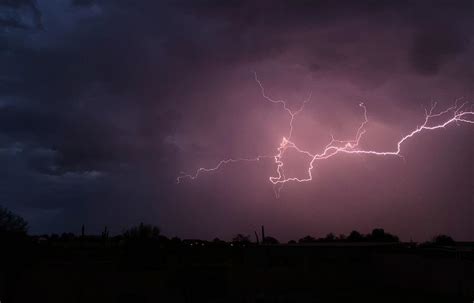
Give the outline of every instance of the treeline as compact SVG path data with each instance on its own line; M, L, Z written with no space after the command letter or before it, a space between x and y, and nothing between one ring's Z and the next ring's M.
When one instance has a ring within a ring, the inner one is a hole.
M125 230L120 235L110 236L107 226L100 235L87 235L83 224L80 235L69 233L34 236L27 236L28 224L24 219L8 210L0 206L0 238L4 240L10 239L27 239L39 243L105 243L129 245L151 244L160 246L167 245L207 246L206 245L222 246L226 245L233 246L260 245L258 244L271 245L277 245L282 244L277 238L269 236L265 236L263 226L260 240L258 235L255 231L255 238L252 242L251 236L240 234L235 235L230 242L223 241L217 238L211 241L195 239L190 239L182 240L176 237L169 238L161 234L160 230L157 226L142 223ZM347 236L343 234L337 235L330 233L323 237L318 238L308 235L297 240L290 240L286 244L291 245L295 245L299 244L304 245L316 243L343 243L366 242L389 243L396 243L400 242L398 236L386 232L381 228L377 228L367 235L354 230ZM454 245L455 241L450 237L446 235L438 235L424 244L450 245Z
M353 231L347 236L343 234L337 236L331 232L324 237L315 238L315 237L308 235L302 238L297 241L293 240L288 241L287 244L309 244L313 243L336 242L399 242L399 238L396 236L385 232L383 228L378 228L373 230L370 234L362 234L357 231ZM252 243L250 235L245 236L240 233L233 238L232 243L245 243L249 244ZM274 237L269 236L265 236L261 242L264 244L280 244L280 242ZM256 233L255 235L256 239L256 244L260 242Z

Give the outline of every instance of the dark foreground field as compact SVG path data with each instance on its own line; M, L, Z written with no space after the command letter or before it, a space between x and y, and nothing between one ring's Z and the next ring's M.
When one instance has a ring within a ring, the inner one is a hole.
M126 244L76 241L71 243L43 243L29 242L2 247L2 256L0 266L0 299L2 303L27 302L202 302L357 302L472 302L474 298L474 270L473 245L460 244L450 247L421 247L408 244L334 243L321 243L301 245L241 245L194 241L162 244L138 243Z

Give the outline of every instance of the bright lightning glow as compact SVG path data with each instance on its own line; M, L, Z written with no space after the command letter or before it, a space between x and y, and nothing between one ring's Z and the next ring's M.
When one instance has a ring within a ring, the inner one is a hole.
M275 155L259 155L253 158L241 158L221 160L217 165L211 168L198 168L194 174L188 174L182 173L177 178L177 183L180 183L184 178L195 179L202 173L216 171L226 164L238 162L251 162L273 158L276 165L276 172L275 176L270 176L269 180L275 187L275 194L277 198L281 190L285 183L292 182L310 182L313 178L312 172L316 162L330 158L340 153L351 154L365 154L377 156L395 156L402 157L401 152L401 148L404 143L421 132L440 129L454 123L458 124L463 123L474 124L474 110L464 110L467 104L466 102L458 106L458 99L453 106L435 113L436 103L433 103L430 109L425 111L425 115L424 122L419 126L404 136L397 142L394 149L386 151L368 150L359 148L359 144L361 139L366 132L365 126L369 123L366 106L362 103L359 104L363 111L363 121L357 129L353 139L349 140L336 140L331 134L331 140L320 153L315 153L300 148L292 141L293 123L296 116L303 111L304 107L311 99L311 92L306 100L305 99L297 110L291 110L287 105L286 101L273 99L267 95L264 86L255 73L255 80L260 87L263 98L272 103L280 104L290 117L288 135L282 139ZM286 177L284 173L284 162L283 157L288 150L293 150L309 158L310 160L307 170L307 176L303 178L295 177ZM433 119L441 120L441 122L433 123Z

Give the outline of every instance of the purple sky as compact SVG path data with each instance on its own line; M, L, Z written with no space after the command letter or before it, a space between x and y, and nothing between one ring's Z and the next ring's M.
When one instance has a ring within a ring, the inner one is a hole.
M306 149L319 153L330 140L330 133L341 139L352 137L363 118L359 102L365 102L370 120L361 146L378 150L393 149L398 139L424 122L424 110L435 100L440 109L452 106L457 98L474 101L474 42L473 1L344 1L333 4L329 1L210 1L176 1L76 0L0 1L0 165L0 203L25 217L30 223L32 233L78 231L83 223L90 232L98 232L105 224L115 233L141 221L158 224L166 235L187 238L230 238L237 233L251 234L264 223L268 234L283 240L297 239L306 235L347 234L353 229L366 233L379 226L403 239L426 240L442 232L458 240L474 240L474 125L452 125L444 130L423 133L402 146L404 158L357 155L340 155L316 164L313 182L287 184L277 200L268 177L276 173L272 160L224 165L219 171L200 175L198 179L175 184L179 171L194 172L199 166L212 167L222 159L275 153L290 121L280 106L265 101L253 76L255 70L271 98L286 100L295 110L312 90L312 100L294 122L293 142ZM305 173L304 159L289 156L289 174L302 177Z

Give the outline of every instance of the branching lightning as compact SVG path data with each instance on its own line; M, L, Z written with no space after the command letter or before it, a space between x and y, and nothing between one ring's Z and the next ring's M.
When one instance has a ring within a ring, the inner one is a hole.
M269 177L269 181L274 185L275 194L278 198L281 189L287 182L310 182L313 178L312 171L317 161L326 160L340 153L349 154L364 154L376 156L392 156L403 157L401 153L402 145L408 140L414 137L421 132L430 131L445 128L452 124L459 124L463 123L474 124L474 111L471 106L470 110L466 110L467 102L460 104L458 99L453 106L441 111L435 112L437 104L433 103L430 108L425 110L425 117L422 124L401 138L395 145L393 149L388 151L368 150L359 147L360 142L366 132L366 126L369 122L367 113L367 109L364 103L359 104L363 111L363 120L355 132L354 137L349 140L337 140L331 134L331 139L320 153L315 153L300 148L296 143L292 141L293 123L297 115L303 111L305 106L311 99L311 91L308 98L304 100L299 108L295 110L290 109L285 100L279 100L273 99L267 95L264 87L256 73L254 73L255 79L260 88L263 98L269 102L281 105L284 111L288 113L289 117L288 132L287 136L283 137L278 147L276 155L259 155L253 158L233 158L222 160L215 166L210 168L201 167L196 170L194 174L189 174L181 173L176 180L179 184L185 177L194 180L204 173L215 171L227 164L239 162L250 162L259 161L263 159L272 159L276 165L275 175ZM284 155L289 150L293 150L309 158L309 162L307 170L307 176L303 177L286 177L284 171L285 166L284 159Z

